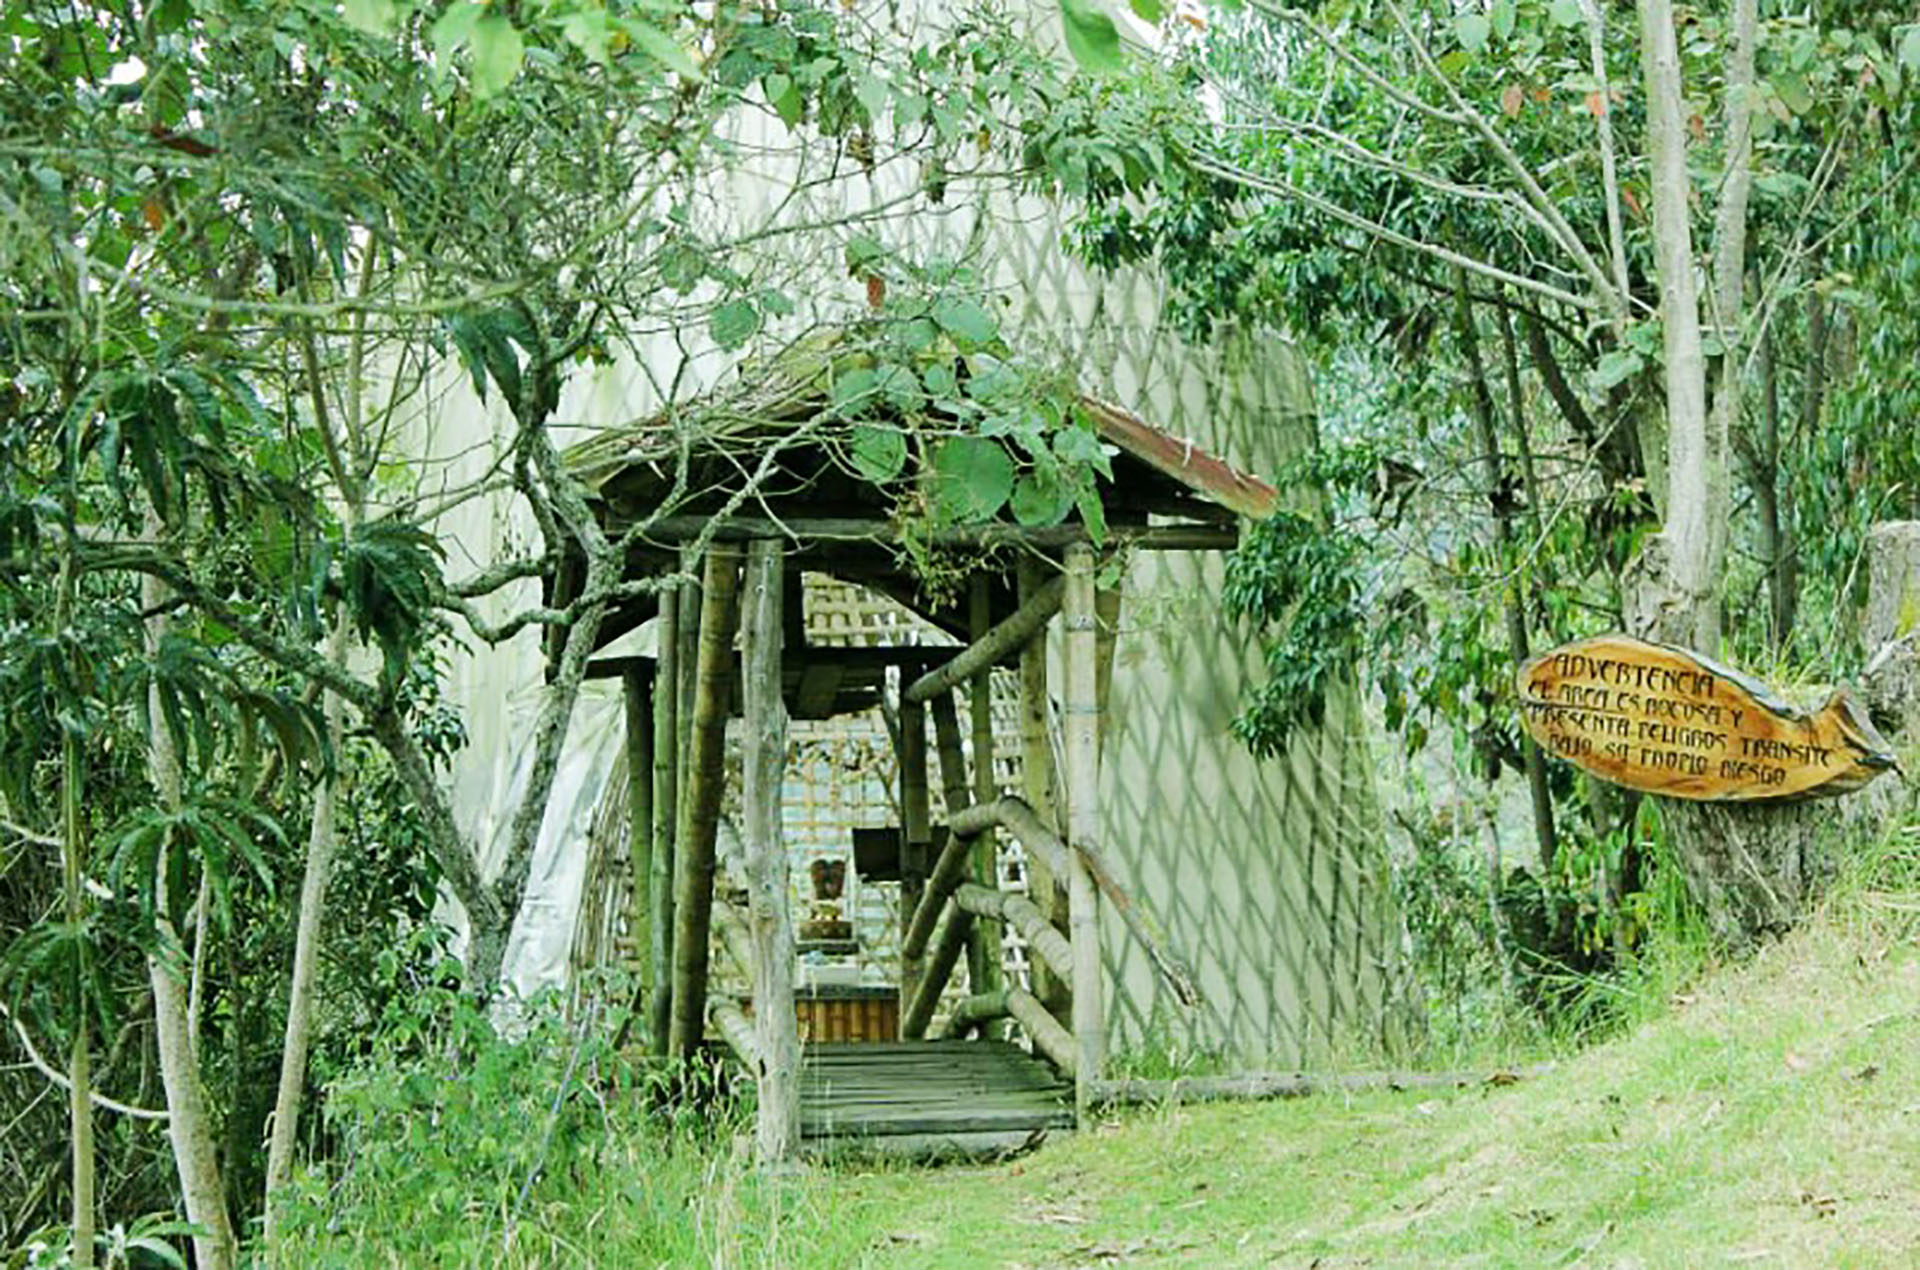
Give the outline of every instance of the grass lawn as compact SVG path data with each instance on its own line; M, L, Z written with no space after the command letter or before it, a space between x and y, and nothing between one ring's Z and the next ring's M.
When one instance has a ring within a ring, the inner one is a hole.
M948 1267L1157 1265L1226 1266L1920 1266L1920 959L1911 948L1827 925L1808 930L1675 1000L1667 1015L1518 1084L1270 1102L1144 1108L995 1167L815 1174L786 1245L793 1264Z

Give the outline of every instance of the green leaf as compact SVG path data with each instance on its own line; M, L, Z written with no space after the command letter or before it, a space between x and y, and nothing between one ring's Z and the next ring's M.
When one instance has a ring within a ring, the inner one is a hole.
M883 80L871 75L861 76L855 91L856 96L865 111L870 122L877 124L881 121L891 96L888 86Z
M1048 527L1061 523L1074 505L1074 493L1055 476L1041 468L1031 472L1021 474L1015 484L1010 503L1012 514L1021 525L1029 527Z
M1129 0L1130 7L1135 14L1144 21L1156 25L1162 20L1164 13L1164 7L1159 0Z
M347 23L356 29L375 35L387 35L392 31L395 15L393 0L344 0L343 15Z
M851 417L862 413L870 406L876 383L876 376L873 368L861 366L840 373L835 377L832 387L832 401L836 410L843 415Z
M708 327L710 335L721 348L729 350L740 348L759 332L761 321L760 311L749 300L737 299L718 306L710 315Z
M1113 476L1110 457L1098 436L1088 428L1072 426L1058 429L1052 439L1052 452L1064 463L1082 465L1111 480Z
M1103 505L1096 489L1089 487L1078 495L1076 502L1082 521L1086 524L1089 537L1095 546L1103 545L1107 534L1107 527Z
M569 13L562 22L562 33L565 39L595 64L604 65L608 62L609 44L613 31L605 9L583 8Z
M701 78L700 68L683 46L664 31L646 22L631 18L621 18L618 24L630 37L636 48L674 72L688 79Z
M1456 32L1461 48L1470 53L1477 53L1483 49L1487 42L1491 31L1491 25L1486 15L1478 13L1464 13L1456 16L1455 21Z
M524 59L525 47L523 37L506 18L496 13L490 13L475 25L470 40L474 93L481 98L488 98L504 90L518 74Z
M1557 26L1565 28L1580 25L1583 20L1583 14L1578 0L1551 0L1549 11L1550 20Z
M762 89L769 103L789 129L798 125L804 110L804 100L790 76L777 72L766 74L762 81Z
M1015 473L1012 461L1003 448L993 441L978 437L961 436L946 439L935 452L933 464L935 504L947 520L963 523L977 523L991 519L1006 503L1012 492Z
M1898 46L1898 62L1910 70L1920 74L1920 24L1908 27Z
M1606 391L1636 374L1644 367L1645 363L1640 354L1630 349L1614 349L1604 354L1590 376L1590 382L1595 391Z
M1515 28L1517 14L1514 0L1496 0L1491 13L1491 17L1493 32L1503 41L1510 38Z
M1773 76L1772 85L1780 98L1795 115L1804 115L1814 108L1815 99L1804 76L1792 73Z
M946 401L953 398L958 388L958 380L952 365L942 362L928 366L924 371L922 377L926 392L936 401Z
M933 303L931 315L938 325L957 340L966 344L979 345L991 342L997 334L997 324L990 313L977 303L967 298L955 296L942 296Z
M905 436L896 428L871 425L858 425L852 431L851 456L853 466L865 478L876 483L885 483L897 477L904 468L908 454Z
M471 38L477 24L486 11L483 5L465 0L455 0L432 25L430 36L435 52L436 62L443 73L449 64L454 51Z
M1113 21L1097 8L1093 0L1061 0L1064 36L1070 54L1081 69L1098 74L1116 73L1124 67L1118 31Z

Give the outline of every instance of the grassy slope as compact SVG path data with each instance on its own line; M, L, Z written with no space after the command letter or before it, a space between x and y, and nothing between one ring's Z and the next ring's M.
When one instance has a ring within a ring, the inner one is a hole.
M1415 1093L1149 1109L1009 1164L975 1169L839 1176L821 1209L822 1263L886 1266L1307 1265L1920 1265L1920 954L1829 922L1766 951L1752 964L1714 978L1655 1021L1526 1082L1441 1095Z

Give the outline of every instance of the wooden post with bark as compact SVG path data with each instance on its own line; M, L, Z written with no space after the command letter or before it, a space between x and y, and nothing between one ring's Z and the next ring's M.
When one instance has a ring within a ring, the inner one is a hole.
M1021 648L1019 662L1022 745L1021 765L1024 797L1045 829L1057 833L1059 829L1056 807L1057 774L1053 747L1045 631L1043 627ZM1029 893L1045 919L1064 934L1067 922L1063 880L1033 851L1026 852ZM1070 1008L1069 975L1056 975L1047 965L1037 964L1031 967L1034 996L1057 1015L1065 1016ZM1022 555L1017 566L1017 593L1022 608L1041 585L1040 565L1033 557Z
M903 941L914 920L924 887L932 831L929 799L925 708L903 691L899 712L900 730L898 756L900 773L903 828L901 850L900 917ZM900 989L903 1002L913 999L923 972L922 959L903 950Z
M628 928L640 1009L646 1009L654 993L658 972L654 956L652 883L654 842L653 674L630 666L622 674L628 799L629 877L632 891L629 899Z
M995 801L998 795L994 775L994 747L992 713L992 662L988 662L975 671L969 682L969 707L972 753L973 801L981 806ZM1001 931L982 923L975 923L968 944L969 993L988 994L999 988L1002 977L1000 961ZM990 580L984 572L977 572L971 580L969 602L970 637L976 647L992 629ZM989 888L997 888L998 835L991 829L975 838L970 872L974 882ZM982 1030L989 1039L1000 1039L1004 1029L994 1020ZM949 818L955 813L950 803Z
M649 919L650 957L655 970L653 990L646 1004L650 1052L659 1057L667 1053L674 971L674 919L675 844L679 798L679 688L681 662L679 653L680 595L670 588L661 592L656 631L656 670L652 703L652 850L649 893L654 907Z
M799 1137L798 1079L799 1045L793 996L794 934L789 897L788 864L781 829L781 780L785 756L786 720L781 681L783 565L779 541L758 539L749 547L743 620L745 841L750 925L755 962L754 1015L757 1044L757 1158L763 1167L781 1164L792 1156Z
M1098 771L1097 625L1094 590L1094 556L1087 544L1075 544L1067 548L1064 600L1066 683L1064 730L1070 854L1068 860L1071 944L1074 964L1072 1019L1076 1050L1076 1112L1084 1123L1090 1111L1093 1083L1101 1078L1104 1064L1105 1030L1096 884L1080 848L1093 842L1099 830Z
M730 708L739 548L717 543L710 548L703 574L703 596L687 775L677 843L676 911L674 990L669 1033L669 1053L683 1060L694 1056L704 1032L716 837L724 780L724 734Z

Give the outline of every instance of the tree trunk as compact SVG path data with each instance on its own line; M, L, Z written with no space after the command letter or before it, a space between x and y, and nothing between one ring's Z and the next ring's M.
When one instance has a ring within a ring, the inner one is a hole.
M96 1203L96 1159L92 1105L90 1012L86 997L88 987L84 975L76 974L74 1005L77 1014L68 1064L71 1152L73 1264L77 1270L91 1270L95 1263ZM86 916L85 865L81 808L83 800L84 771L78 738L69 729L62 732L61 843L65 919L77 929ZM74 547L70 542L62 558L55 615L56 636L63 637L72 620L76 583Z
M230 1270L235 1261L236 1245L226 1205L211 1117L190 1030L187 990L160 952L148 956L148 970L154 998L156 1041L169 1113L168 1128L188 1220L203 1230L192 1239L198 1270ZM150 771L162 807L171 811L182 806L183 790L177 756L155 686L149 695ZM143 589L143 606L157 615L147 621L148 655L157 656L166 627L164 585L149 577ZM160 945L179 945L167 915L169 906L165 888L169 870L165 856L173 847L164 847L154 869Z
M1472 407L1485 473L1486 493L1494 525L1498 567L1503 571L1516 566L1511 523L1516 510L1517 490L1508 476L1498 446L1493 397L1480 351L1475 322L1467 296L1465 272L1455 269L1456 329L1471 377ZM1520 742L1533 811L1536 841L1544 877L1552 878L1556 852L1555 826L1544 758L1531 738L1522 729ZM1510 654L1516 667L1530 657L1523 593L1518 580L1502 592ZM1516 396L1513 405L1516 427L1523 430L1526 424L1520 415L1521 403ZM1489 886L1498 885L1497 873L1489 878Z
M1714 465L1705 400L1705 368L1691 236L1683 90L1672 0L1639 0L1646 96L1655 264L1664 337L1667 458L1665 524L1646 544L1623 585L1629 628L1636 634L1717 655L1719 642L1718 568L1713 546L1724 539L1713 520L1724 512L1725 472Z
M777 1166L790 1159L799 1141L798 1081L800 1058L793 996L794 944L787 857L781 831L781 780L785 757L786 715L781 691L783 570L780 542L761 539L750 545L743 620L745 729L743 764L749 915L754 952L754 1010L758 1060L757 1155L761 1167Z
M265 1242L270 1249L276 1232L276 1195L290 1173L305 1086L313 1004L313 991L326 897L337 843L336 796L339 774L321 780L316 789L299 908L280 1071L268 1154L264 1200ZM324 712L329 742L337 764L344 761L343 703L331 692L325 697ZM328 650L331 660L343 666L346 655L346 617L337 617ZM203 907L200 921L204 929L209 917Z

